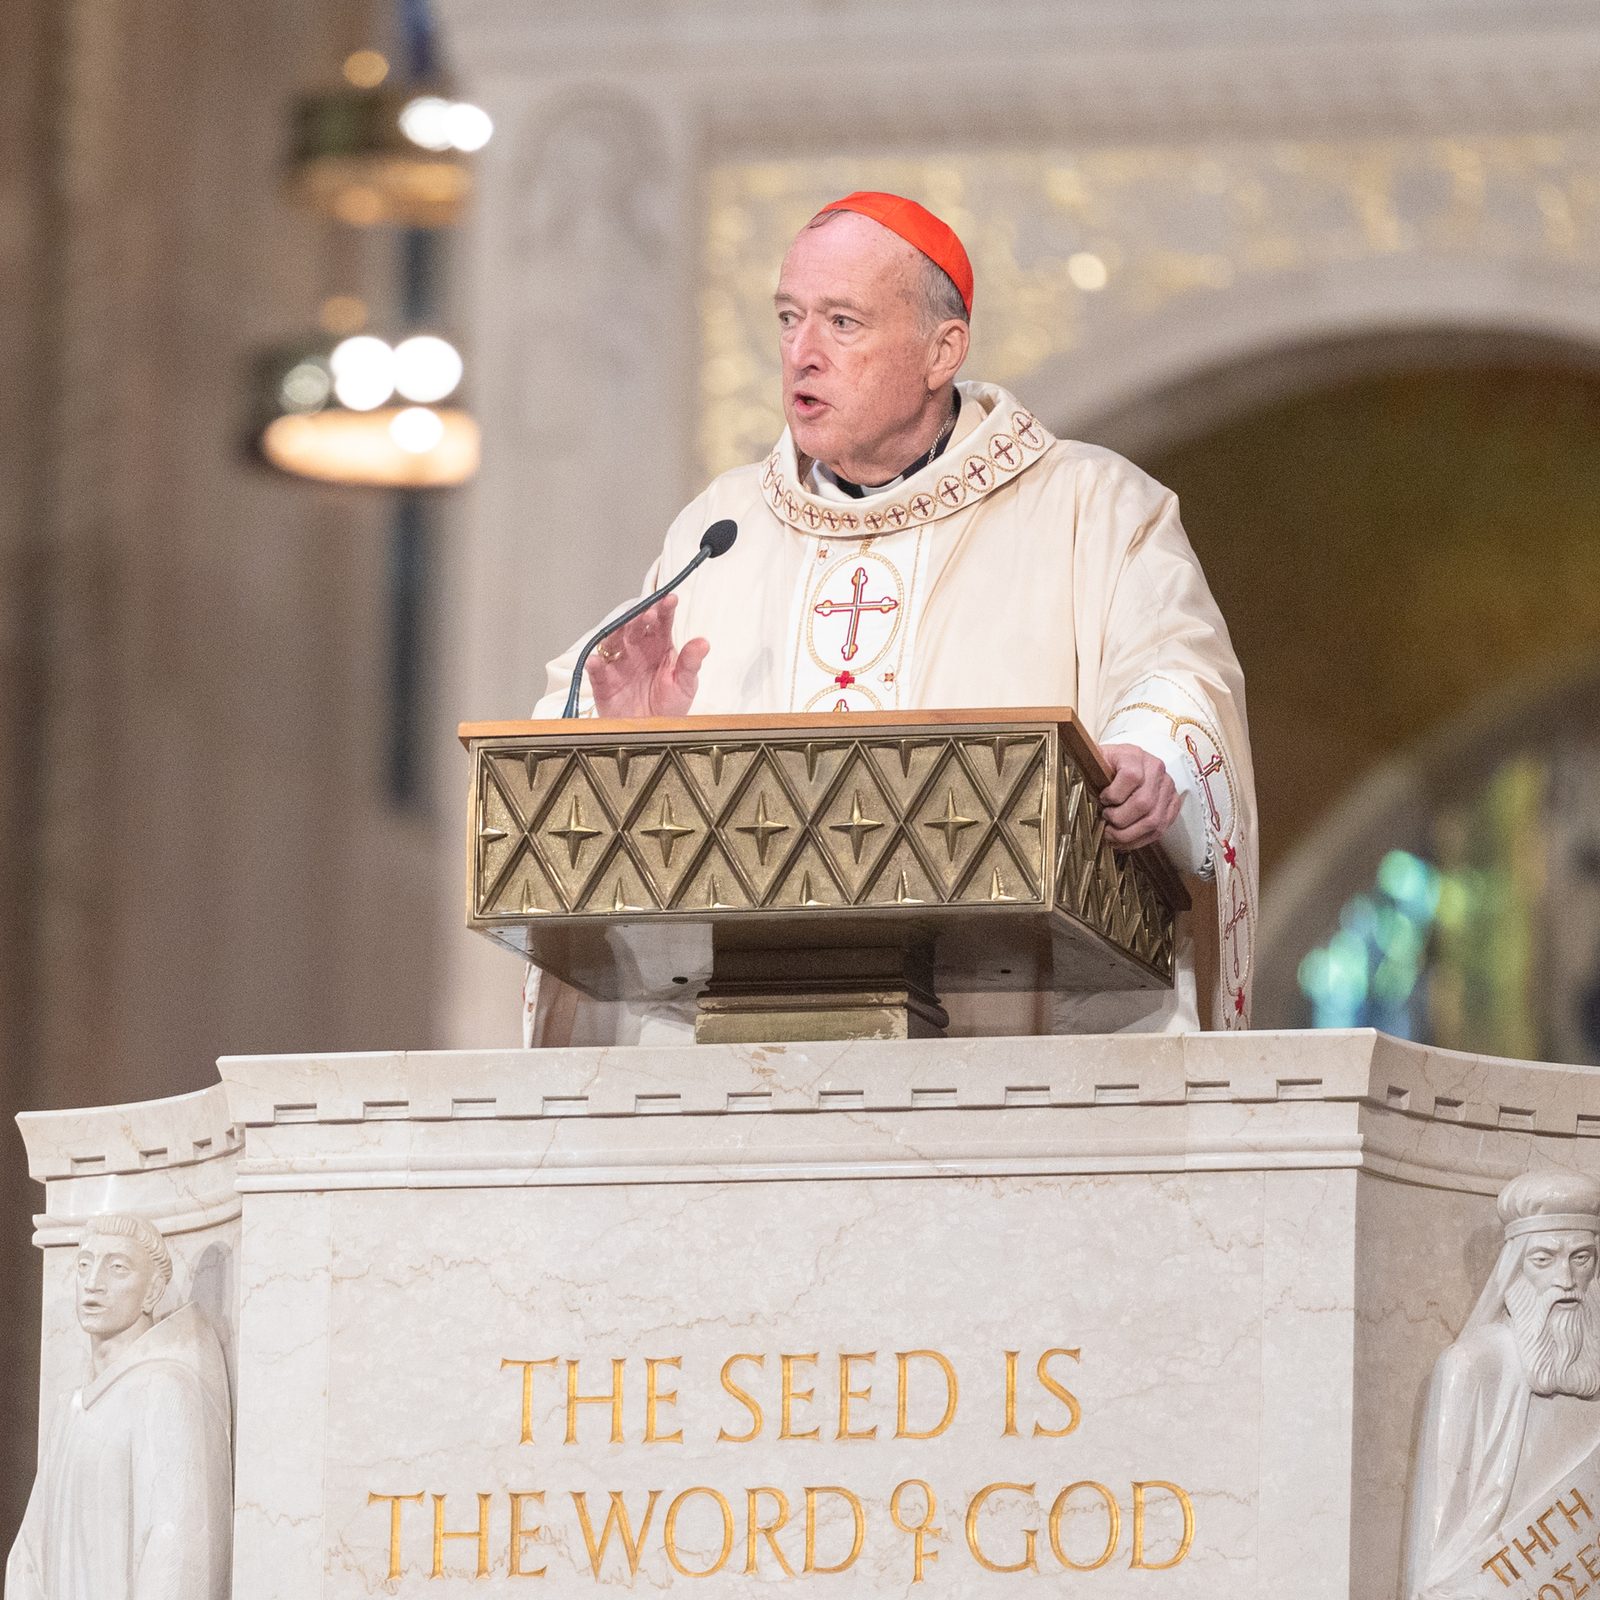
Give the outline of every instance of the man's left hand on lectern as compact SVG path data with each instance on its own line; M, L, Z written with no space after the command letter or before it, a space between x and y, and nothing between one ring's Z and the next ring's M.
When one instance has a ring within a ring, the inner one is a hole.
M607 717L678 716L688 713L696 694L700 670L711 646L705 638L690 639L679 649L672 644L672 622L678 601L677 595L670 595L597 647L585 667L598 715Z
M1134 744L1103 745L1101 754L1113 774L1111 782L1101 791L1100 800L1107 823L1107 837L1117 849L1129 850L1160 842L1179 814L1184 799L1160 758Z

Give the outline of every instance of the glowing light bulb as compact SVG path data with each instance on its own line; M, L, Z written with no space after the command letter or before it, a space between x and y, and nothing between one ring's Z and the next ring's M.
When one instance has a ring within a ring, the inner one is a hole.
M387 78L390 69L388 60L379 52L371 49L360 49L350 54L344 61L342 70L347 81L354 87L365 89L375 88Z
M453 144L450 128L451 103L437 96L420 96L408 102L399 113L399 126L406 137L421 148L439 152L452 148Z
M407 399L419 402L431 402L443 399L457 387L463 375L463 360L452 345L444 339L429 335L417 335L402 341L394 351L395 389Z
M286 373L280 382L280 396L286 411L307 412L316 410L326 403L332 388L332 382L329 372L320 362L308 360L299 362Z
M408 454L423 455L434 449L443 439L445 430L443 422L436 412L421 406L412 406L399 411L389 423L389 431L395 443Z
M375 409L390 398L395 388L395 353L383 340L371 336L359 335L344 340L331 352L330 363L334 381L334 391L340 403L352 410L363 411Z
M1094 292L1102 289L1106 286L1109 276L1108 268L1102 258L1092 252L1080 251L1069 256L1066 264L1069 278L1078 289L1088 292Z
M481 149L487 144L493 133L493 121L483 109L469 102L458 102L449 106L446 112L444 122L450 144L460 151L470 153Z

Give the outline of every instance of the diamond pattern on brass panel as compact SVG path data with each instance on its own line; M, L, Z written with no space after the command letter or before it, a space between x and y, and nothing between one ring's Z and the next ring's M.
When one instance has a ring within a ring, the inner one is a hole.
M720 812L749 770L758 753L755 746L717 745L678 748L676 754L682 770L687 774L696 791L705 801L708 812L714 816Z
M475 839L474 902L479 915L486 914L502 878L515 857L526 852L526 835L522 822L504 793L500 779L491 766L482 781Z
M963 737L961 745L970 767L997 806L1010 794L1029 761L1042 752L1047 743L1047 736L1041 733Z
M847 742L827 743L819 740L776 745L771 751L791 792L804 808L813 808L825 795L855 747Z
M1044 732L1000 736L915 734L866 740L832 734L813 740L680 749L588 747L582 753L496 752L483 754L474 845L474 902L479 916L507 918L566 911L605 916L865 905L889 909L955 901L965 904L1038 904L1043 883L1053 883L1056 905L1166 974L1172 970L1173 920L1150 877L1108 845L1092 790L1065 751L1058 774L1046 776L1052 742ZM1054 783L1057 859L1044 871L1046 781Z
M616 829L581 759L574 759L560 780L531 836L547 871L557 884L569 909L582 903L600 866L607 857Z
M560 773L567 758L564 753L546 754L519 751L509 754L486 757L493 776L521 817L531 823L537 821L540 807Z
M1037 904L1040 898L1002 834L994 834L955 897L960 904Z
M609 916L656 910L657 904L638 867L625 850L618 850L612 858L605 871L595 875L587 897L578 909L584 912Z
M619 748L612 750L588 750L580 758L591 781L609 806L613 819L623 822L665 758L664 752L647 748Z
M1061 906L1101 932L1109 932L1103 878L1099 856L1105 826L1084 777L1073 767L1062 773L1062 791L1059 811L1062 857L1056 895Z
M530 850L525 849L512 865L508 875L494 888L492 902L483 910L485 915L523 917L539 913L560 913L567 909L560 892L539 860Z
M857 901L881 859L891 848L897 833L898 813L865 759L857 752L852 755L828 801L818 817L814 833L853 901Z
M774 886L784 874L787 863L804 836L803 820L773 765L763 756L734 804L719 821L718 835L737 860L760 903L766 903Z
M974 858L983 850L996 814L990 800L980 792L954 746L949 746L920 794L910 817L910 832L938 886L938 899L947 901L957 890Z
M1152 880L1141 876L1139 883L1142 912L1142 925L1140 938L1136 947L1139 953L1157 969L1171 975L1174 956L1175 914L1162 900Z
M737 869L719 844L713 844L699 860L692 875L678 896L675 909L689 911L750 909L754 902L744 886Z
M1045 793L1045 750L1036 746L1026 757L1033 763L1029 769L1024 761L1016 764L1022 771L1010 777L1014 786L1002 818L1002 831L1009 845L1024 869L1030 896L1038 896L1050 876L1045 869L1044 855L1045 835L1044 799Z
M909 737L870 743L866 746L879 777L889 792L900 799L904 811L925 782L942 755L951 747L948 738Z
M670 755L659 767L634 810L627 832L633 852L660 904L670 907L693 870L710 830L709 820L690 783Z
M848 902L836 879L835 874L814 839L807 839L789 862L780 879L769 893L768 905L785 909L798 909L841 906Z
M1117 853L1104 837L1105 825L1087 781L1071 764L1062 772L1061 811L1062 858L1057 887L1057 902L1120 947L1131 952L1170 977L1172 968L1173 913L1160 899L1152 882L1141 875L1131 858Z
M905 835L901 834L896 839L865 894L859 897L862 902L877 906L910 906L939 904L947 898Z

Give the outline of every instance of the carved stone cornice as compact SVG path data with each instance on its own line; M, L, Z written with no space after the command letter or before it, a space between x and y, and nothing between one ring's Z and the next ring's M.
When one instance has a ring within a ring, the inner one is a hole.
M449 0L442 8L455 49L470 72L545 80L601 74L611 82L647 81L658 101L678 101L725 155L726 144L798 154L832 148L947 146L952 139L1025 143L1034 137L1109 137L1474 129L1562 128L1592 125L1600 38L1591 7L1462 3L1386 7L1381 18L1336 7L1103 5L943 6L932 26L927 6L873 7L848 21L854 48L840 51L838 7L815 5L769 11L708 1L692 8L620 3L552 19L506 0ZM828 50L827 73L795 70L807 49Z
M17 1120L27 1152L29 1176L46 1187L45 1213L37 1217L34 1244L44 1247L75 1244L87 1217L110 1209L134 1212L152 1221L168 1236L196 1232L233 1220L240 1214L234 1175L244 1132L231 1121L226 1095L219 1084L193 1093L134 1104L21 1114Z

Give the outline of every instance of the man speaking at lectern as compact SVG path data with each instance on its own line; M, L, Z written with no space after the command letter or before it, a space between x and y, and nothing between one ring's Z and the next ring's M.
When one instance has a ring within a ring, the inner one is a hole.
M951 996L952 1032L1155 1030L1247 1026L1256 895L1254 805L1241 672L1170 492L1109 450L1053 438L1022 402L993 384L955 382L968 351L974 275L952 229L910 199L858 192L821 210L795 238L782 265L775 301L787 428L765 461L723 474L677 517L641 592L647 594L687 563L710 524L729 517L740 527L734 548L600 646L588 661L584 714L619 717L1060 705L1074 708L1115 774L1102 796L1112 843L1127 849L1160 843L1182 871L1217 883L1216 980L1197 993L1193 930L1182 929L1174 990L1061 997L984 997L991 1010L963 1018L963 996ZM528 994L529 1040L552 1043L687 1037L682 1008L587 1001L531 973ZM579 646L554 662L536 717L559 716Z

